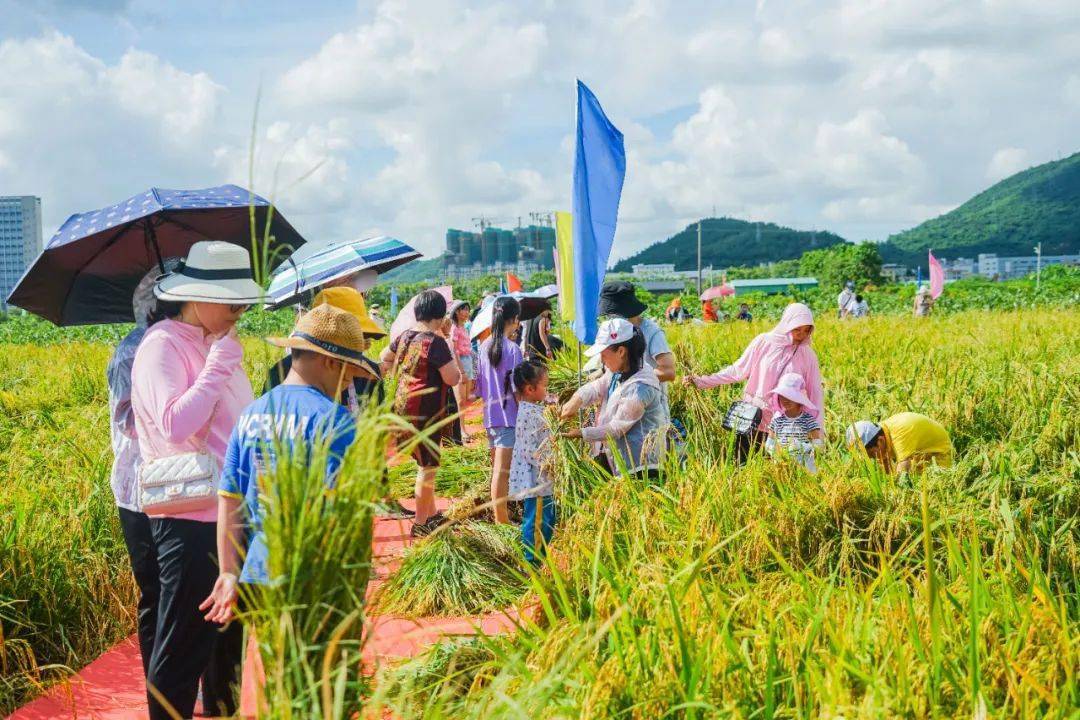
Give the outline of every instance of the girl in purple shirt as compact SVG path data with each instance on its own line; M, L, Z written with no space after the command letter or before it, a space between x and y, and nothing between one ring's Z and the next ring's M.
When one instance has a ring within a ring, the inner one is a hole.
M520 347L509 339L519 328L520 306L516 299L503 295L495 301L492 313L491 337L480 346L478 372L478 392L483 404L483 423L490 443L492 464L491 493L496 523L509 523L506 505L509 471L514 443L517 414L517 403L511 377L514 370L523 358Z

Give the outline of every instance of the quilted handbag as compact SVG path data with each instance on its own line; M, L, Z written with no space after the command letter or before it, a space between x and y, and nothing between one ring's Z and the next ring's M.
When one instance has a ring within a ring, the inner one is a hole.
M205 510L216 504L217 486L220 470L216 457L206 450L206 440L214 417L212 413L201 441L203 449L159 458L143 463L139 471L139 491L141 510L148 515L174 514Z
M745 401L735 401L728 409L721 424L724 428L742 436L750 434L760 423L762 416L762 409L750 403Z
M172 514L204 510L212 506L216 501L219 470L216 458L208 452L187 452L150 461L141 465L139 478L141 510L148 515Z

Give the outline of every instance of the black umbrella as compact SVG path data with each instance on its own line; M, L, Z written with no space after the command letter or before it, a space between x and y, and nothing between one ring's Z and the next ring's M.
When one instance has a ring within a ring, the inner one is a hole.
M132 295L140 279L169 256L185 256L195 241L220 240L244 246L252 253L253 266L262 266L268 273L306 241L265 199L233 184L199 190L173 190L154 188L118 204L95 211L73 215L60 228L11 293L7 301L62 326L133 321ZM252 226L258 251L252 252ZM263 243L269 221L269 241Z
M545 311L551 310L550 299L531 293L515 292L508 295L518 301L521 312L519 318L522 322L536 318ZM482 308L472 321L471 330L471 339L484 339L490 331L493 320L493 313L494 301Z

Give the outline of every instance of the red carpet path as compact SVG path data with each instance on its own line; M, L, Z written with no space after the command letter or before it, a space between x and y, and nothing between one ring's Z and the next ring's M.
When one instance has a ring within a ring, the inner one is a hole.
M44 695L8 716L10 720L142 720L147 717L142 667L136 638L132 635L64 682L55 686ZM480 617L411 619L385 616L369 618L368 640L364 650L364 659L373 666L386 659L411 657L442 637L477 633L494 634L511 631L518 620L513 609ZM373 560L375 567L368 593L372 592L398 564L401 552L411 542L409 521L377 518L374 530ZM254 717L256 704L256 683L261 671L254 648L249 644L244 671L241 714L245 717ZM478 406L474 405L467 414L467 423L474 438L482 437L482 429L476 426ZM441 500L438 507L445 509L447 501Z

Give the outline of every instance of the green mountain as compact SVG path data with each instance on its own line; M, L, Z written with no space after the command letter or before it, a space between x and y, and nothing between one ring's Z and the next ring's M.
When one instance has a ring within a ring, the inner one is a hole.
M758 223L723 217L702 219L702 265L717 267L743 266L798 258L806 251L823 248L845 241L840 236L824 231L800 231L768 223ZM655 264L674 263L677 270L695 270L697 261L697 222L666 240L659 242L616 264L614 270L618 272L630 272L634 264Z
M952 211L893 236L879 248L885 262L898 262L910 265L925 264L927 250L932 249L940 257L974 257L979 253L995 253L999 255L1032 255L1034 246L1041 241L1043 255L1080 254L1080 152L1067 158L1030 168L999 182Z
M443 274L444 265L442 256L433 258L414 260L379 276L379 284L404 284L416 282L437 281Z

